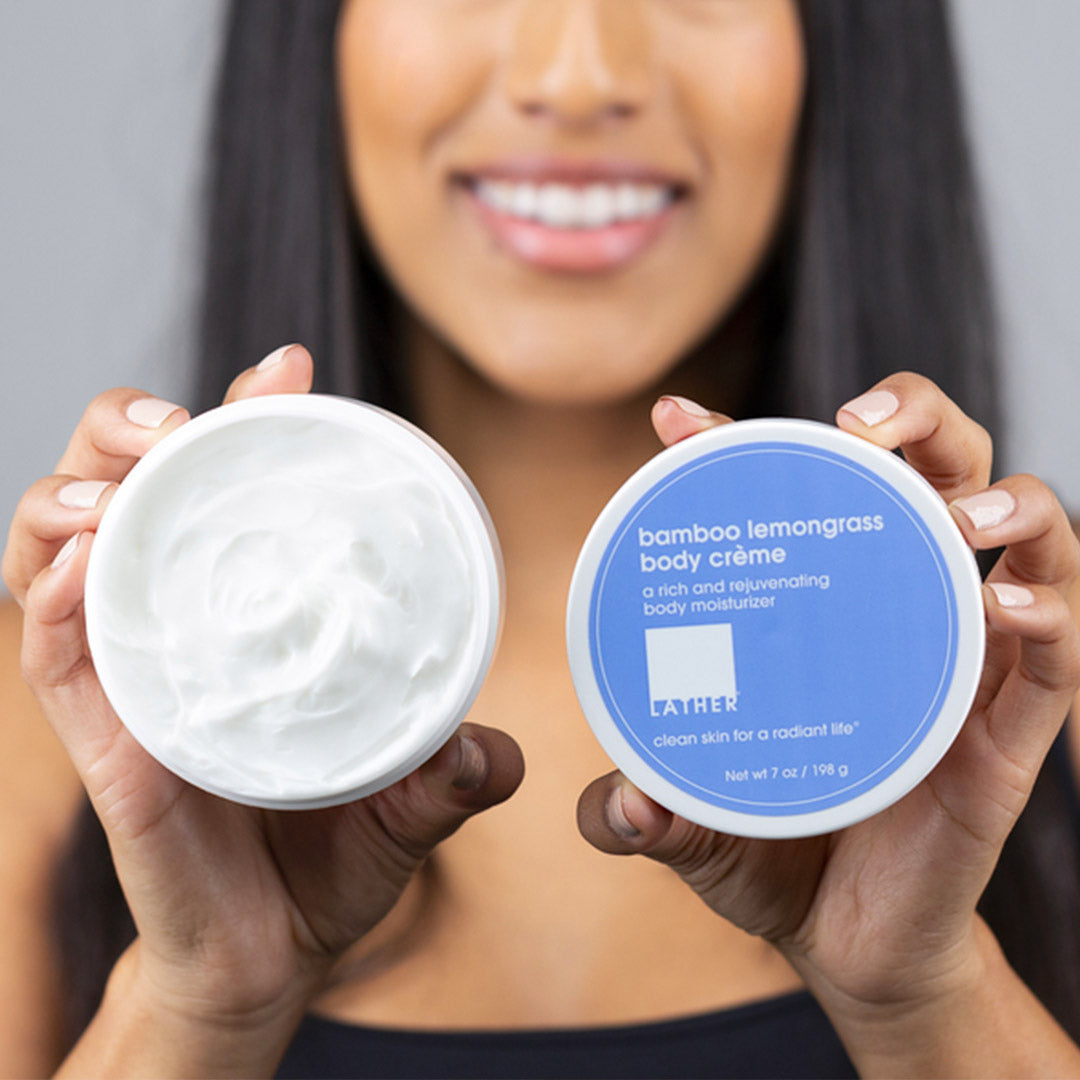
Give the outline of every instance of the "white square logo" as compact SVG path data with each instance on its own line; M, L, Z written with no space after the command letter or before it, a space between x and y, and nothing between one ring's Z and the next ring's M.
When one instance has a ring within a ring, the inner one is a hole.
M645 634L650 701L657 701L674 699L721 698L735 699L737 695L731 624L709 624L645 629Z

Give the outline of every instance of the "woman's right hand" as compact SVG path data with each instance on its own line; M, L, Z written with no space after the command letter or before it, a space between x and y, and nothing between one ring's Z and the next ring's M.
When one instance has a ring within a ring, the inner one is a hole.
M152 445L187 421L188 412L128 388L105 392L87 409L54 475L33 485L18 505L3 560L4 580L24 611L22 669L45 714L69 753L109 838L113 858L139 934L113 974L103 1009L76 1054L92 1072L197 1072L203 1058L217 1073L271 1071L301 1015L340 953L382 920L433 847L473 814L509 798L524 775L518 745L500 731L467 724L428 762L388 789L351 804L314 811L271 812L231 803L187 784L151 758L124 728L103 693L86 645L82 606L85 570L96 527L115 487ZM302 346L283 348L234 380L225 401L272 393L307 392L312 382L312 358ZM123 1033L139 1029L138 1047Z

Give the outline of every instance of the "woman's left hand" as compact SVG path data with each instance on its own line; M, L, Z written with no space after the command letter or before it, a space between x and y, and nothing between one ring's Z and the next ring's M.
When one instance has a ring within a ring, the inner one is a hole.
M1080 570L1080 546L1058 501L1034 476L1014 475L989 486L992 449L990 438L930 381L913 373L894 375L838 411L838 426L889 450L897 447L948 503L967 541L976 549L1005 548L984 586L988 642L983 676L972 708L955 742L930 775L899 802L875 816L834 834L779 841L743 838L709 831L659 807L617 772L595 781L581 796L578 821L585 837L603 851L622 854L643 853L674 868L714 911L775 944L790 960L829 1013L851 1050L860 1040L859 1024L888 1028L888 1018L921 1016L984 990L997 945L974 910L1080 683L1080 634L1063 597ZM696 417L671 399L661 399L653 411L654 426L666 445L727 421L718 414Z

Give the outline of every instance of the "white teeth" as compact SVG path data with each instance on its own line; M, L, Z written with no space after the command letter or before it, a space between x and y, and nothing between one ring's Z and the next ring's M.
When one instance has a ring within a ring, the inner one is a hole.
M539 204L539 194L536 185L522 183L506 185L512 190L508 211L511 215L524 218L533 218L537 212Z
M615 212L621 218L631 218L639 214L639 196L637 187L629 183L621 183L616 187L614 195L615 201Z
M514 185L501 182L496 182L489 185L489 201L494 208L504 213L510 212L514 189Z
M592 184L584 189L580 196L580 212L586 226L594 228L602 227L616 218L616 201L614 191L609 185L601 184Z
M643 215L650 216L657 214L666 204L665 192L661 189L655 188L650 189L646 189L639 194L639 198L643 200Z
M557 184L545 184L539 188L536 216L541 223L557 228L569 228L577 223L578 213L578 200L575 191L569 186Z
M565 229L589 229L602 228L618 222L644 219L656 216L673 201L674 191L666 185L623 181L617 184L596 182L581 188L562 183L539 184L498 180L478 180L473 189L478 199L498 212L521 219L536 221L549 227Z

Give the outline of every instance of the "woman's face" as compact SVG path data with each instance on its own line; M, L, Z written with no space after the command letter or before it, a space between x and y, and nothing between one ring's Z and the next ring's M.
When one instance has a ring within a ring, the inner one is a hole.
M508 393L548 402L595 402L629 396L655 384L726 315L763 259L781 212L803 94L804 59L795 0L345 0L338 29L338 73L350 184L365 228L385 270L414 313L479 373Z

